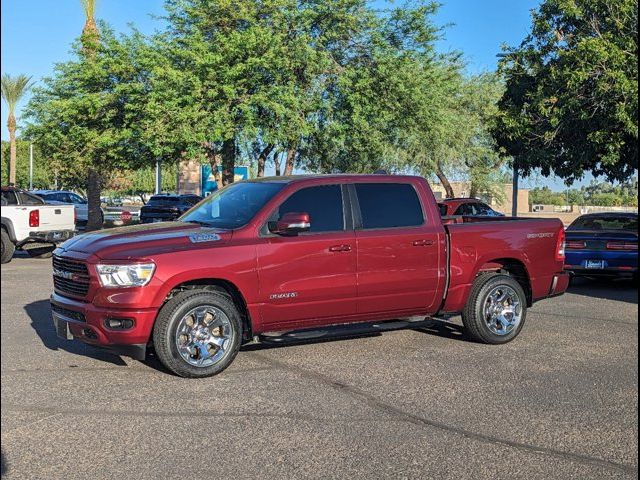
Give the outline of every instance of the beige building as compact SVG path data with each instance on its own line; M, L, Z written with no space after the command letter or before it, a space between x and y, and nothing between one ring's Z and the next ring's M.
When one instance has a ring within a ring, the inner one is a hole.
M480 195L480 198L488 204L495 210L511 216L512 210L512 206L513 184L502 184L503 192L503 198L501 203L496 199ZM529 190L525 189L519 189L518 194L518 213L529 213ZM455 196L461 198L469 196L471 186L469 182L451 182ZM446 195L444 187L439 183L432 183L431 187L437 199L445 199Z

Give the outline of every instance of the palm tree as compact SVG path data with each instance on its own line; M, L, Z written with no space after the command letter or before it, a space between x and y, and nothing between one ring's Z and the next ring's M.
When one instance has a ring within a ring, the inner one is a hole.
M95 52L97 45L95 44L99 39L100 34L95 20L95 15L97 0L80 0L82 6L85 14L85 23L82 32L81 42L86 53L90 54Z
M15 185L16 179L16 158L17 154L16 135L17 124L15 114L17 104L26 93L31 85L31 77L24 75L19 75L15 77L5 74L1 80L1 93L2 99L6 102L9 111L7 125L9 131L10 143L9 181L9 184Z
M103 225L103 218L100 199L102 187L102 179L100 173L94 168L89 168L87 175L87 182L86 186L88 205L88 220L86 230L88 231L101 229ZM95 20L96 0L80 0L82 6L85 14L85 23L83 28L81 37L82 51L90 62L97 52L100 33Z

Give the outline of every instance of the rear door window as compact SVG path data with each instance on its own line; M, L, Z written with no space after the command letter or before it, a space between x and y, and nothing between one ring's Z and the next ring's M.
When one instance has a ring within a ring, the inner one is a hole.
M357 183L355 185L362 221L362 229L369 229L392 228L418 226L424 223L424 216L421 204L416 191L411 184L395 183Z
M42 205L46 202L39 197L35 195L25 192L19 192L21 203L21 204L26 205Z
M2 191L2 196L1 194L2 201L2 205L17 205L17 199L16 195L14 191Z
M294 193L287 199L280 206L275 217L279 219L286 213L309 213L311 226L309 231L313 233L343 231L345 227L344 211L342 197L342 189L340 185L325 185L321 186L304 188Z

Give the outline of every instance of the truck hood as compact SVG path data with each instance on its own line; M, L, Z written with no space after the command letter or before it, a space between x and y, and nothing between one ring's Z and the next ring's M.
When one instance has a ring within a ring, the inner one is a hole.
M68 251L79 252L96 256L104 260L138 260L151 257L155 255L189 249L208 248L225 244L232 238L232 231L200 226L194 223L178 222L163 222L157 223L128 226L97 231L76 236L59 246L62 252Z

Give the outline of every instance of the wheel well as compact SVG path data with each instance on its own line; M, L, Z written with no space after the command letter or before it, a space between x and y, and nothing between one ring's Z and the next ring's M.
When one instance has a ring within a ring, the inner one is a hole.
M219 292L224 294L230 297L237 307L242 317L243 335L243 339L247 341L252 340L253 336L252 331L252 325L250 316L246 302L239 289L232 283L228 281L220 279L198 279L185 282L174 287L169 293L165 299L164 303L180 292L191 290L203 290Z
M520 284L524 291L527 299L527 304L530 308L532 304L532 290L529 276L526 267L521 261L514 259L496 259L484 264L479 270L478 275L487 272L497 272L509 274L511 276Z

